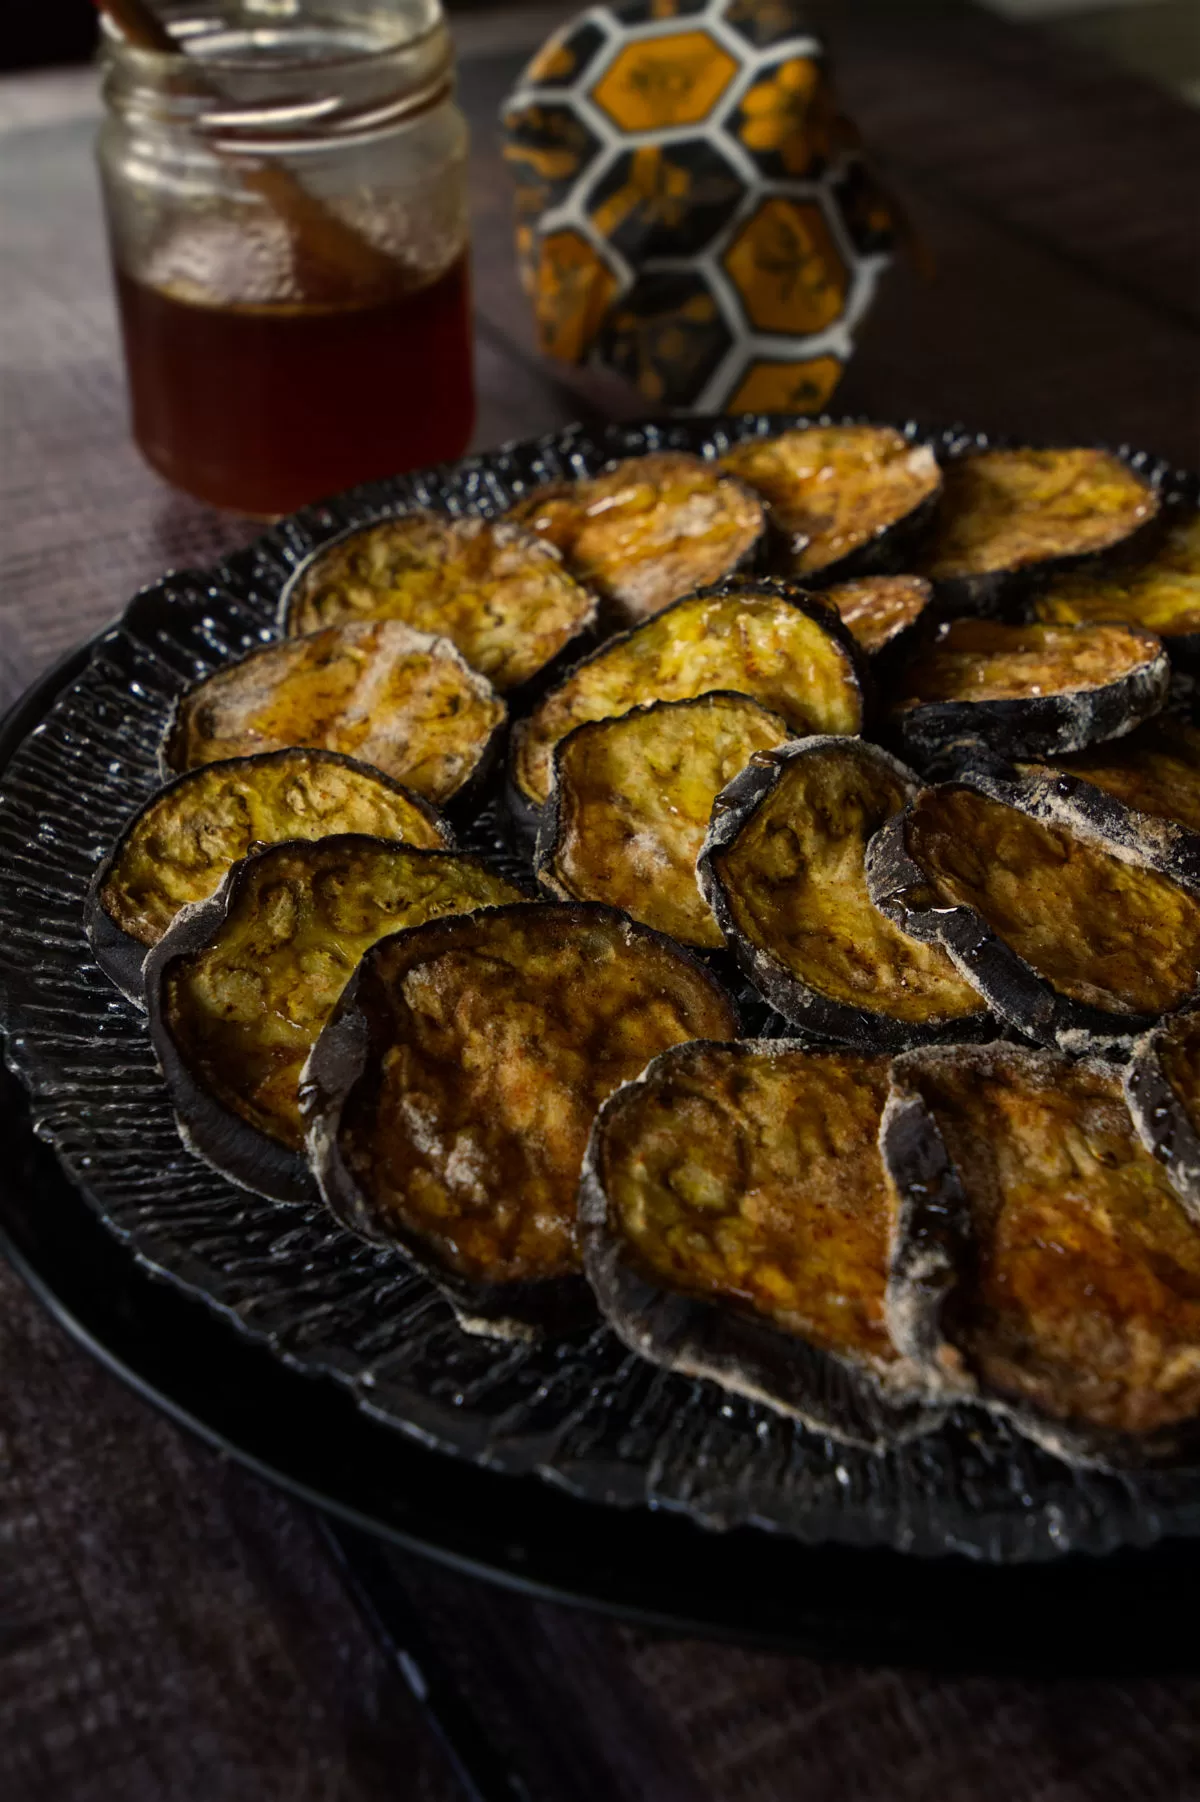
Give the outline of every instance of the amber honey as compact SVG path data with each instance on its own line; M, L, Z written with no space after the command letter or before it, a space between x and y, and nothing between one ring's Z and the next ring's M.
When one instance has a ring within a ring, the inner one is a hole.
M270 518L356 483L459 456L467 447L475 421L469 275L465 253L442 276L425 286L405 287L369 305L317 306L300 302L247 306L198 303L117 272L117 290L127 364L134 436L144 456L169 482L211 504Z

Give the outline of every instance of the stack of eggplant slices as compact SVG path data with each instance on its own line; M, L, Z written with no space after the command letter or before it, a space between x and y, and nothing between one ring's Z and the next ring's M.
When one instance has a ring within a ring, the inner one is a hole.
M280 1203L323 1203L354 1233L387 1244L437 1284L468 1331L511 1338L575 1332L601 1313L640 1355L780 1409L814 1430L879 1449L932 1428L951 1407L990 1410L1070 1462L1115 1467L1183 1459L1200 1448L1200 750L1188 665L1200 656L1200 508L1186 480L1148 479L1138 459L1089 448L965 448L946 456L887 426L812 425L743 441L710 458L659 450L575 480L523 490L503 518L391 513L321 545L281 595L280 637L183 694L162 745L165 785L128 825L92 885L88 934L104 971L148 1012L153 1042L188 1147L231 1180ZM523 854L497 863L455 847L486 810ZM752 989L789 1025L773 1038L742 1037Z

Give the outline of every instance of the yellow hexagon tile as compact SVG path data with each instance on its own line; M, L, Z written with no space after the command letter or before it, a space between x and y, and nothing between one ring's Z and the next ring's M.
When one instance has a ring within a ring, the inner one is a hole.
M689 30L635 42L623 48L590 93L593 101L621 130L632 133L699 123L710 114L739 70L737 61L704 30Z
M841 377L843 365L838 357L828 355L804 360L788 361L760 359L750 365L727 403L731 411L816 413L824 407L832 395Z
M724 267L741 300L748 319L757 330L798 336L815 333L833 324L844 308L851 278L819 205L778 196L765 200L738 233L724 257Z

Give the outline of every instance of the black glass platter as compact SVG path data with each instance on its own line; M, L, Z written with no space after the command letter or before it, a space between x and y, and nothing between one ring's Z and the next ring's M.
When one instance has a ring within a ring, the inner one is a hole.
M131 1368L174 1405L287 1479L390 1530L404 1531L377 1473L423 1457L421 1485L489 1488L484 1546L438 1545L448 1555L504 1569L495 1520L544 1521L521 1555L543 1568L505 1573L701 1626L779 1634L781 1561L805 1560L810 1543L824 1572L854 1553L856 1571L896 1552L953 1553L1009 1565L1056 1560L1049 1584L1069 1582L1067 1552L1122 1552L1102 1567L1112 1579L1134 1549L1200 1532L1200 1484L1194 1471L1116 1477L1072 1470L1000 1427L968 1415L887 1459L847 1450L763 1410L640 1363L604 1330L534 1349L464 1336L442 1303L389 1253L355 1242L315 1209L281 1208L228 1186L182 1151L140 1017L94 968L81 931L80 906L89 876L125 819L156 784L156 747L172 701L189 682L272 634L276 600L287 575L314 544L353 523L416 501L495 512L526 485L664 442L699 449L783 421L693 422L588 435L575 431L360 491L285 521L217 571L172 575L134 599L122 622L31 695L7 727L0 790L0 966L9 1064L30 1097L37 1134L56 1151L77 1214L136 1284L149 1267L175 1286L150 1285L155 1310L224 1346L215 1369L247 1358L304 1399L249 1409L250 1379L215 1385L236 1422L222 1426L195 1357L183 1356L189 1400L151 1370ZM648 1535L636 1582L659 1596L625 1595L620 1581L580 1582L575 1541L583 1534L590 1559L612 1537ZM388 1445L387 1457L372 1453L368 1497L339 1493L354 1460L329 1452L346 1432ZM749 1560L756 1580L732 1582L726 1620L707 1592L713 1557ZM674 1533L691 1545L680 1565L706 1571L703 1598L693 1576L672 1593L658 1539ZM341 1421L333 1440L316 1431L312 1400L319 1390ZM933 1565L891 1557L921 1601ZM15 1233L19 1250L44 1287L59 1288L53 1269ZM498 815L485 806L467 842L495 847ZM781 1608L793 1631L813 1589L806 1576ZM268 1449L300 1410L299 1443ZM944 449L966 436L908 429ZM571 1527L544 1524L552 1509L568 1509ZM412 1441L458 1455L457 1463L419 1451ZM1171 473L1129 452L1158 482ZM561 1540L568 1574L550 1552Z
M300 1497L377 1536L517 1589L595 1608L654 1629L735 1639L775 1649L849 1659L1032 1674L1127 1674L1196 1668L1200 1658L1181 1599L1200 1581L1200 1541L1166 1541L1148 1549L1007 1568L954 1556L918 1560L885 1550L811 1547L749 1529L714 1535L675 1514L589 1505L536 1480L497 1475L418 1446L364 1415L337 1385L286 1369L267 1349L230 1330L210 1309L143 1270L102 1224L32 1128L27 1100L12 1074L0 1069L0 1245L41 1301L73 1337L131 1387L199 1437ZM0 768L87 659L86 647L40 681L0 726Z

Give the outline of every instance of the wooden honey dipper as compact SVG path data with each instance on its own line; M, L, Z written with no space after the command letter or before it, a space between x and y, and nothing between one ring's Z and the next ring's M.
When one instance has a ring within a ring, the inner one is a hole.
M288 229L297 274L306 300L351 300L357 295L379 298L403 286L403 267L371 243L306 188L285 166L269 160L251 163L218 151L236 170L239 182L266 202ZM187 52L145 0L93 0L132 47L177 58Z

